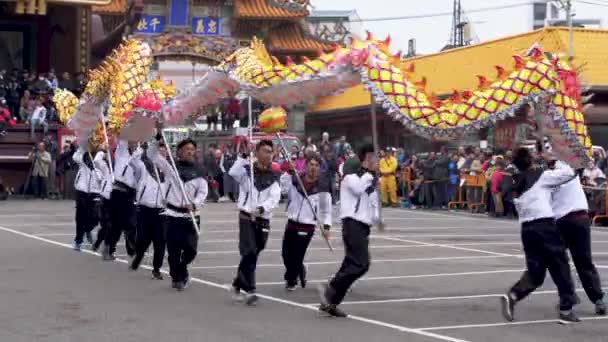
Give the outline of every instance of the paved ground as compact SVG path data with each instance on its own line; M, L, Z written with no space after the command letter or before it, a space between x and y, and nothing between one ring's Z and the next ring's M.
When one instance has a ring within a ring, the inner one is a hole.
M549 278L539 292L517 307L517 323L504 323L499 311L498 296L519 277L523 265L518 227L514 222L438 212L386 210L384 214L389 231L372 235L372 267L367 277L358 282L342 307L353 316L346 320L323 318L314 312L318 300L314 284L327 278L338 268L342 253L338 226L334 232L333 242L337 250L331 254L316 236L307 257L311 287L288 294L283 287L280 247L285 218L281 211L274 220L268 248L261 257L258 273L259 291L264 298L255 309L232 304L224 288L232 278L238 263L236 213L232 204L210 204L205 211L205 229L199 245L200 254L192 268L195 283L182 294L171 291L169 281L152 281L146 269L130 274L124 261L104 263L92 252L77 253L70 249L74 228L73 202L9 201L0 203L0 341L215 341L366 341L491 341L567 341L606 342L608 330L603 317L596 317L583 292L578 291L583 301L577 310L586 321L576 326L556 325L554 308L557 298ZM608 229L595 228L593 247L595 261L607 285L608 277Z

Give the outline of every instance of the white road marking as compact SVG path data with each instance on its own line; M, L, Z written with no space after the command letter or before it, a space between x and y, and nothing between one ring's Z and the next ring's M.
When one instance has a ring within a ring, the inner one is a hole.
M484 255L480 256L461 256L441 257L419 258L412 258L390 259L373 259L372 264L376 263L380 263L387 262L385 263L396 262L411 262L434 261L444 261L461 260L474 259L497 258L503 258L507 257L512 258L512 256L508 255L503 256L497 255L498 256L490 255ZM196 266L190 267L193 269L226 269L235 268L239 265L218 265L216 266ZM333 261L306 262L305 265L330 265L341 264L343 260L337 260ZM285 267L282 263L280 264L258 264L257 267Z
M462 247L455 246L447 244L441 244L429 243L420 241L389 237L379 237L390 241L394 241L410 243L417 243L429 247L437 247L467 251L493 255L500 256L517 257L521 257L520 255L516 255L489 251L477 249Z
M434 333L406 327L377 320L369 319L361 316L349 315L348 319L388 328L402 332L424 336L443 341L452 342L471 342L466 340L451 337ZM5 227L0 226L0 230L18 235L24 237L36 240L50 244L66 248L72 248L69 244L62 243L22 232ZM318 311L317 307L275 297L258 293L258 297L271 301L291 306L310 310L314 311ZM229 286L193 277L192 276L191 281L197 283L220 289L226 290ZM82 250L83 253L99 256L101 254L88 250ZM127 265L129 261L122 259L116 259L116 261ZM151 270L152 268L146 265L142 265L141 268ZM168 272L163 268L161 273L168 274Z
M521 234L509 233L500 233L496 234L492 233L482 234L449 234L421 233L419 234L397 234L393 236L398 237L402 237L409 238L407 237L434 238L444 237L448 238L453 237L453 238L476 237L492 237L497 236L495 237L502 236L504 237L509 236L521 236Z
M472 295L450 296L428 297L401 298L381 300L355 301L346 301L342 302L342 305L358 305L381 304L397 303L418 302L438 301L449 300L463 300L468 299L491 298L493 297L498 299L505 294L501 293L499 294L486 294ZM557 290L544 290L540 291L535 291L530 295L536 295L557 294ZM582 292L585 290L581 288L577 288L575 292ZM607 287L602 289L608 289Z
M411 279L423 278L446 277L459 276L480 275L484 275L506 273L516 273L523 272L523 269L514 269L510 270L504 270L482 271L461 272L457 273L447 273L427 274L413 275L391 276L368 277L364 277L357 280L357 282L364 281L381 281L388 280ZM281 282L259 282L255 284L261 286L280 285L285 285L285 281ZM328 279L321 279L317 280L308 280L307 283L319 283L326 282Z
M534 324L547 323L556 323L560 321L557 319L550 319L546 320L536 320L513 322L487 323L489 324L475 324L463 325L443 326L419 328L419 330L424 331L447 330L461 329L480 328L494 327L509 326L514 326ZM603 320L608 319L608 316L591 316L587 317L579 317L582 321Z

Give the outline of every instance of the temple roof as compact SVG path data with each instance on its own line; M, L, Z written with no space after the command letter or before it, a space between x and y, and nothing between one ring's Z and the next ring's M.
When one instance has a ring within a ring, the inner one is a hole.
M308 0L234 0L233 5L233 14L235 18L242 19L294 19L307 17L309 13L306 7Z
M322 51L326 52L332 50L332 45L324 42L314 37L299 23L289 23L273 29L267 36L265 39L265 43L269 51L276 53L314 53Z
M102 14L123 14L126 12L127 8L127 0L110 0L112 1L108 4L104 6L92 6L92 9L93 13Z

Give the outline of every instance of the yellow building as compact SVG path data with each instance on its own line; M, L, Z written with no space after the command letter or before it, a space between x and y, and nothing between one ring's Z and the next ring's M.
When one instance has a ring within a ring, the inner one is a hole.
M439 96L451 94L453 90L476 89L478 82L477 75L482 75L492 79L496 76L495 65L510 67L513 63L512 56L523 53L537 42L544 51L568 53L569 32L567 27L550 27L539 30L433 54L408 59L404 61L404 65L413 63L415 68L413 79L427 78L426 90ZM608 30L599 30L574 28L573 63L578 68L582 83L590 86L595 96L592 100L595 106L586 112L586 122L590 125L593 144L608 145ZM334 135L363 136L369 135L369 117L370 95L361 85L349 89L341 95L322 98L317 104L309 108L307 119L307 132L333 130ZM401 145L408 139L403 139L404 129L385 116L379 124L381 144L392 145ZM335 128L344 128L344 132L335 132Z

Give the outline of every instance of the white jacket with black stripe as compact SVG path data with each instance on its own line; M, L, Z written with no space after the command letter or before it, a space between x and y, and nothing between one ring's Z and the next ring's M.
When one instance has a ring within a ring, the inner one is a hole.
M113 176L111 172L107 161L106 160L106 152L102 151L98 151L96 154L93 162L95 166L96 170L98 170L101 176L101 187L100 194L104 199L109 200L111 196L112 187L113 183Z
M520 174L521 180L516 182L515 191L519 193L518 197L513 200L518 214L519 222L524 223L534 221L540 219L554 218L554 214L552 204L552 193L561 186L573 180L576 176L572 168L568 165L562 162L558 161L554 170L547 170L543 171L537 170L530 170Z
M135 176L135 172L130 162L134 159L138 159L143 151L140 147L131 153L129 151L128 142L124 140L119 140L115 153L114 168L114 183L120 183L134 190L136 189L137 184L137 180Z
M189 218L191 214L176 211L171 209L171 207L184 208L188 205L194 206L194 216L200 215L199 209L203 206L208 194L208 185L204 177L202 170L190 163L190 167L182 169L182 174L177 174L169 162L158 153L158 142L149 143L148 156L158 168L160 172L164 173L165 179L165 184L163 190L163 197L166 208L162 214L167 216ZM183 181L186 197L184 198L180 185L180 180ZM180 161L177 162L178 173L180 169Z
M229 171L229 173L239 185L238 209L250 214L260 207L263 208L263 213L257 216L269 220L272 218L272 211L278 206L281 195L281 189L279 185L278 176L271 170L264 170L254 169L254 182L252 190L250 180L250 168L249 161L239 156L236 161Z
M136 200L138 205L144 206L150 208L164 208L164 196L166 188L163 175L154 164L153 168L154 174L150 174L150 172L146 167L144 161L140 158L130 160L134 170L137 183L137 189Z
M90 166L86 164L84 158L90 158L90 153L86 151L80 146L73 156L74 161L79 167L77 175L75 179L75 190L90 194L99 194L101 190L101 182L103 177L99 171L95 168L92 159ZM87 157L84 157L86 153Z
M341 183L340 192L340 215L341 219L349 218L371 226L379 221L379 200L375 185L374 176L369 172L362 171L360 174L349 174L344 177Z
M282 192L286 194L288 199L287 210L288 219L300 223L310 225L315 225L319 224L325 226L331 226L332 222L332 199L330 191L329 179L322 178L307 192L311 203L308 203L297 181L294 176L287 174L284 178L281 183ZM315 212L319 221L318 223L315 219Z

